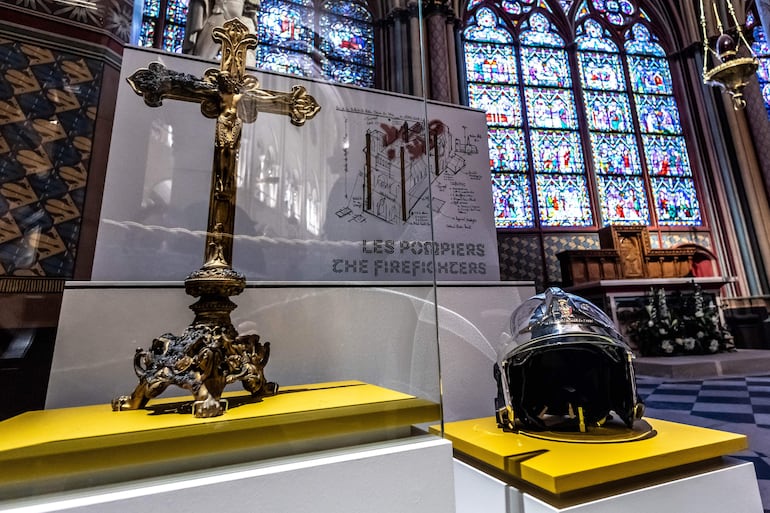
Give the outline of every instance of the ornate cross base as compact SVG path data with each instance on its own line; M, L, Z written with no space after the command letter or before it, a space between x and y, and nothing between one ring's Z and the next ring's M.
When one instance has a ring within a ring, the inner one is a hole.
M121 396L112 401L114 411L143 408L153 398L163 393L169 385L175 385L187 390L193 395L192 411L195 417L214 417L224 413L222 394L226 385L239 381L253 397L273 395L278 392L278 384L265 380L264 369L270 354L270 342L261 343L259 335L239 336L230 319L230 313L237 307L228 297L239 294L245 289L245 277L228 267L204 267L186 278L185 287L188 294L201 299L189 307L195 312L195 319L178 338L169 332L154 339L149 350L137 348L134 358L134 367L139 383L130 396Z

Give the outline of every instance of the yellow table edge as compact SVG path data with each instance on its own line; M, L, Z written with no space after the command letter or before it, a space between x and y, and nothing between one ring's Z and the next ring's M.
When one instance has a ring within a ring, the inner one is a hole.
M176 413L156 415L147 410L112 412L109 404L28 412L0 423L0 464L7 467L13 464L14 472L0 474L0 487L72 474L111 472L122 467L139 467L158 462L211 457L211 461L222 461L222 455L241 453L256 448L337 436L353 433L400 428L439 419L440 409L437 403L356 380L286 387L277 395L231 409L223 416L205 419ZM171 403L185 398L159 400L154 404ZM230 398L248 395L243 393L228 393Z
M571 443L538 439L522 434L506 433L497 427L493 416L444 424L444 436L452 442L455 450L461 454L491 467L502 474L557 495L578 491L616 481L666 470L731 454L748 448L748 438L744 435L647 418L644 419L656 430L656 435L648 439L626 442L601 444ZM441 434L440 426L431 426L430 431L435 434Z

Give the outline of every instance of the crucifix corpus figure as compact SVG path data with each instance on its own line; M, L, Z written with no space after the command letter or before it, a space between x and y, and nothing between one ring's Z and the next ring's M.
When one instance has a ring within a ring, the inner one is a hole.
M258 335L239 336L229 316L236 306L228 297L239 294L245 289L245 277L231 268L236 198L236 177L242 125L255 121L258 112L288 115L293 125L301 126L320 111L319 103L301 86L295 85L290 92L276 92L260 89L256 77L245 74L246 53L257 46L257 39L241 21L234 19L213 30L213 40L220 44L222 57L220 69L208 69L202 78L166 69L162 64L155 62L135 72L127 81L150 107L159 107L165 98L200 103L203 116L216 119L215 146L203 266L185 279L186 294L199 299L189 307L196 313L194 320L179 337L169 333L154 339L149 350L138 348L134 356L134 369L140 382L131 395L118 397L112 401L113 410L140 409L172 384L190 391L194 398L191 409L196 418L223 415L227 402L221 398L225 385L238 381L255 397L277 394L278 384L266 380L263 372L270 355L270 342L261 343Z

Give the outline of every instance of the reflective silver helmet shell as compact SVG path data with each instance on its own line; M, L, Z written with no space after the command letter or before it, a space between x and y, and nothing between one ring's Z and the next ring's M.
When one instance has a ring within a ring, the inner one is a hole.
M643 406L637 394L632 361L634 355L605 313L589 301L557 288L550 288L545 293L534 296L519 306L511 316L511 341L499 350L494 372L498 387L496 413L498 425L506 431L530 430L579 431L583 432L604 424L613 411L629 428L642 416Z

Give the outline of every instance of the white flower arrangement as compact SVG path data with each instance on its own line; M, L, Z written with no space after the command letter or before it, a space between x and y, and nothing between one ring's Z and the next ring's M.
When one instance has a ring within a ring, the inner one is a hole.
M663 288L652 289L646 299L646 303L637 312L639 317L629 325L629 334L643 356L695 354L705 354L734 350L733 337L722 324L720 313L713 301L706 302L699 286L695 283L690 294L675 294L669 297Z

